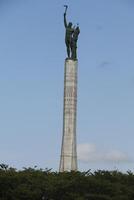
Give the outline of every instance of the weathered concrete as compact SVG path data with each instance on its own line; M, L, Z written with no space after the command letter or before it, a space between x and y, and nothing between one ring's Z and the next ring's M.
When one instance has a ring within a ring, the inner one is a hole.
M77 161L76 142L76 121L77 101L77 74L78 62L70 59L66 59L65 62L64 84L64 102L63 121L63 130L62 147L61 151L60 168L60 172L67 171L72 171L70 170L76 171L77 169Z

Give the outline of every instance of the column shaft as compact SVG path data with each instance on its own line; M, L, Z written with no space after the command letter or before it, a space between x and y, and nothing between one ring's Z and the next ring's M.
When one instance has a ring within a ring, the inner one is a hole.
M77 169L77 160L76 141L76 122L77 102L77 65L78 65L77 61L74 61L70 59L66 59L65 62L64 82L64 102L63 121L63 130L62 147L61 151L60 168L60 172L66 171L70 171L72 170L76 171Z

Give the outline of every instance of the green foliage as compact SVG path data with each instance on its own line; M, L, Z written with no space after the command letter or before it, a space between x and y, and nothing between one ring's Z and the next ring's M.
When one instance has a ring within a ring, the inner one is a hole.
M86 172L66 172L62 173L52 172L48 169L42 170L44 169L30 168L25 168L19 171L15 169L8 166L9 165L0 164L0 200L60 200L134 200L134 174L129 171L127 173L123 173L116 171L104 171L98 170L93 173L92 174L90 170Z

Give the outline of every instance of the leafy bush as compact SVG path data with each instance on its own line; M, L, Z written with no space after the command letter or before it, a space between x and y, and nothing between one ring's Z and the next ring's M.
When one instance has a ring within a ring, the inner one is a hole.
M53 172L47 169L43 170L44 169L30 168L25 168L22 170L17 170L8 166L9 165L0 164L0 200L134 200L134 174L129 171L126 173L122 173L118 171L109 171L99 170L92 173L90 171L86 172L65 172L63 173Z

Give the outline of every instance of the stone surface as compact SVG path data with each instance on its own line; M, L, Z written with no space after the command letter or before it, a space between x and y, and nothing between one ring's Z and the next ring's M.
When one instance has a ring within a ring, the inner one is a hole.
M77 74L78 62L70 59L66 59L65 62L64 82L64 102L63 121L63 131L62 146L61 151L60 168L60 172L67 171L72 171L70 170L76 171L77 169L77 160L76 141L76 122L77 102Z

